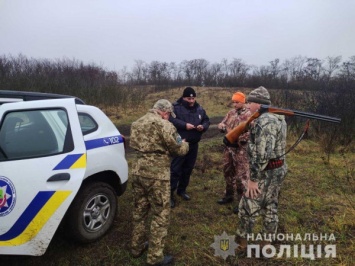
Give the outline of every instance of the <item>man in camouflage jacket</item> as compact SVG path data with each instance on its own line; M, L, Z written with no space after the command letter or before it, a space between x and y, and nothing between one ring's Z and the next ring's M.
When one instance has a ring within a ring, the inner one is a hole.
M149 245L147 260L147 265L166 265L172 262L173 258L169 255L163 256L164 240L167 235L167 231L169 223L170 207L170 170L171 156L184 155L188 152L189 148L188 143L181 139L174 126L168 120L170 115L175 117L172 104L165 99L161 99L154 104L153 109L149 110L147 114L140 118L132 124L131 129L130 146L137 151L137 159L133 162L132 169L132 182L134 202L132 242L131 253L133 257L140 257L148 247L146 232L146 224L149 211L151 212L152 218L150 226Z
M263 224L262 235L276 234L278 225L278 197L281 185L285 177L287 170L287 166L285 162L285 153L286 143L287 125L283 116L266 112L262 114L254 120L249 129L250 133L250 138L248 146L248 152L250 160L250 179L248 183L248 188L239 205L239 219L238 236L237 241L241 248L247 247L247 235L252 233L256 217L261 213L263 216ZM268 91L264 87L260 87L251 91L247 98L251 112L253 113L259 109L261 104L265 104L270 105L270 96ZM271 239L264 239L260 245L264 245Z
M243 194L246 190L249 177L249 162L247 152L247 143L249 139L249 132L245 132L238 138L238 142L235 147L225 147L223 157L223 169L226 185L225 196L216 202L220 204L225 204L233 201L235 193L237 192L237 205L233 211L238 214L238 205ZM219 130L224 133L228 133L242 122L247 120L251 115L251 111L245 107L245 94L239 91L233 94L232 99L234 109L228 112L222 121L218 126Z

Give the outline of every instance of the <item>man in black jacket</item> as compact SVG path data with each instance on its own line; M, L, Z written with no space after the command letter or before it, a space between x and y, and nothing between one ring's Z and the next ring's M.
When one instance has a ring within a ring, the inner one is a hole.
M206 132L210 124L210 122L205 110L196 101L196 93L192 87L186 87L181 98L174 103L173 102L175 117L176 118L170 117L169 121L175 126L182 139L185 139L189 144L189 152L184 156L174 157L171 164L171 208L175 207L174 192L177 189L177 194L185 200L190 200L190 196L186 193L186 189L189 183L190 177L196 161L198 150L198 143L200 140L203 133Z

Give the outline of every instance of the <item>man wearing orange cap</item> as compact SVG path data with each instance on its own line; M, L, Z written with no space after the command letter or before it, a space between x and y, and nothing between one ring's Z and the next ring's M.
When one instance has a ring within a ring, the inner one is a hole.
M223 171L226 183L225 196L216 202L220 204L226 204L232 202L234 199L235 191L237 195L237 204L234 209L234 213L238 213L238 206L241 198L247 187L250 173L249 168L249 162L246 149L249 138L249 131L240 136L235 147L225 147L223 158L224 163L223 166ZM238 91L232 95L232 101L234 109L230 110L218 126L219 130L224 133L228 133L241 122L245 121L252 115L249 109L247 109L245 105L246 101L245 102L246 97L244 93Z

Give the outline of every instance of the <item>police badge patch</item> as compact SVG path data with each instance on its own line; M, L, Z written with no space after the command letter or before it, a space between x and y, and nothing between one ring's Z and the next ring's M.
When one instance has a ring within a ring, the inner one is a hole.
M0 217L6 216L8 214L12 211L15 205L16 201L16 193L15 188L12 182L7 178L3 176L0 176Z
M182 143L182 139L180 135L178 134L177 133L176 141L179 145L180 144Z
M222 235L218 236L214 236L215 242L209 246L215 249L215 256L221 256L225 261L228 256L228 255L235 256L235 250L238 246L238 245L235 241L235 237L234 235L230 236L227 235L225 231L224 231Z

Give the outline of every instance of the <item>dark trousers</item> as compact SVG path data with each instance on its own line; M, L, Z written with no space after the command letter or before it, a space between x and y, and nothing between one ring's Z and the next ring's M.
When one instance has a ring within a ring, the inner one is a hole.
M176 189L178 194L185 192L190 180L190 176L194 167L197 158L198 148L198 143L191 144L190 142L189 147L189 152L184 156L174 157L171 164L171 190L173 193Z

